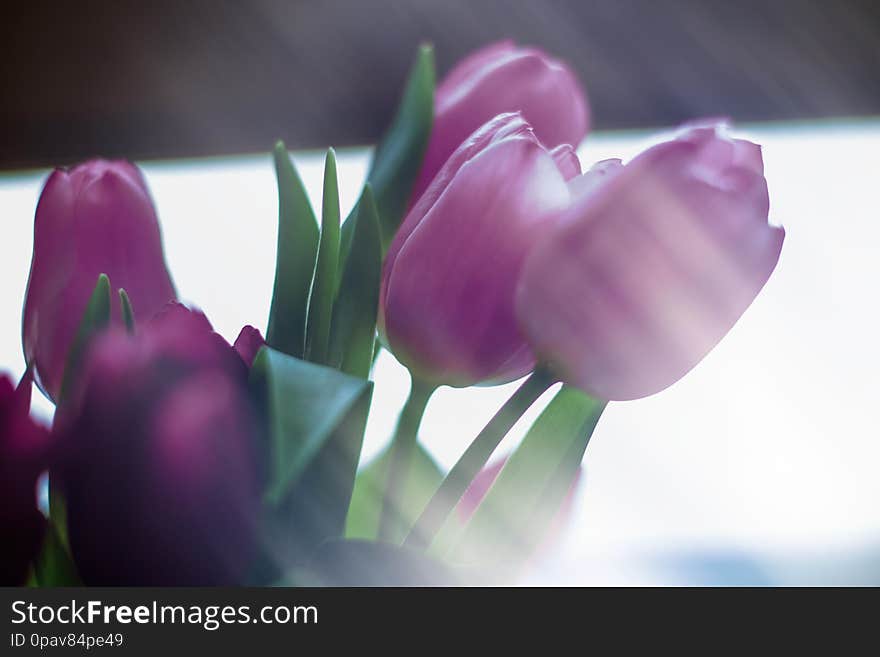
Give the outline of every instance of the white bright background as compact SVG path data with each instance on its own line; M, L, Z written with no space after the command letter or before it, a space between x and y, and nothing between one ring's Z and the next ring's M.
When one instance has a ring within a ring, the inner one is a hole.
M880 121L740 126L739 132L763 144L771 197L771 219L786 226L787 237L777 271L738 325L696 369L663 393L639 401L610 404L584 457L586 474L567 534L537 565L525 583L574 584L805 584L880 583L880 432L877 427L880 392L880 205ZM143 163L162 221L167 259L183 299L204 309L218 331L232 341L245 322L264 329L272 290L277 213L274 175L269 154L235 159ZM31 252L33 212L46 171L0 176L0 312L0 369L21 375L20 316ZM441 389L430 404L420 438L442 465L449 467L513 389L509 386L466 390ZM367 459L387 441L409 385L405 371L385 352L376 367L376 387L365 449ZM631 132L590 135L580 151L583 164L613 156L629 158L659 135ZM344 214L356 200L369 160L367 149L339 152L340 190ZM294 155L315 207L320 207L322 153ZM509 451L541 408L537 404L501 448ZM35 412L49 418L52 406L35 394Z

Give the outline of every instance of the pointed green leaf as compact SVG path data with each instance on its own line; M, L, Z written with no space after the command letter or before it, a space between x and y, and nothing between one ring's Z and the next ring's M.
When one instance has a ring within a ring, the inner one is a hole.
M358 473L346 522L346 538L374 539L378 534L379 520L381 515L390 454L387 448L383 453L368 464ZM394 532L388 539L395 542L401 542L408 531L438 487L443 478L443 473L433 459L418 442L414 447L406 480L403 485L401 498L403 506L396 508L397 514Z
M342 536L355 478L372 391L372 382L343 374L333 369L291 357L265 346L257 355L250 373L251 387L263 404L268 422L268 483L265 495L267 514L265 521L266 537L273 559L294 562L325 539Z
M564 386L540 415L516 450L511 455L464 530L450 555L453 560L465 563L492 563L501 570L515 570L531 555L544 538L575 478L589 440L606 403L592 398L577 389Z
M94 335L108 326L110 322L110 280L105 274L100 274L95 287L88 301L77 331L69 349L62 382L59 404L65 400L80 373L80 368L88 343Z
M371 187L368 183L358 204L359 209L355 224L353 248L345 265L333 311L330 342L330 364L343 372L367 379L373 361L382 259L378 219Z
M124 324L129 334L134 333L135 327L135 321L133 311L129 297L123 288L119 288L118 292L120 300L121 312Z
M321 230L318 249L318 253L309 300L306 334L306 359L319 364L326 364L328 359L329 340L333 306L337 288L338 265L340 234L340 216L335 151L331 148L327 153L324 175Z
M274 150L274 161L278 185L279 207L279 220L274 288L266 336L266 341L269 346L296 357L301 357L304 352L306 323L309 295L315 266L319 237L318 225L303 184L282 141L277 143Z
M429 45L422 45L419 50L416 61L411 70L403 96L393 121L375 152L367 178L373 189L379 214L383 249L384 254L403 219L415 181L420 169L432 128L435 79L434 57L433 48ZM347 219L342 230L341 263L347 258L354 235L354 222L358 212L354 209Z

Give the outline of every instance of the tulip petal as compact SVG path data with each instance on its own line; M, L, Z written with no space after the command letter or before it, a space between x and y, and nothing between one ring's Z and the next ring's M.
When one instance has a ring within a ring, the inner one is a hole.
M581 165L577 155L573 147L569 144L562 144L551 150L550 153L566 181L570 180L581 174Z
M650 148L620 170L607 184L578 201L560 220L558 229L538 246L526 264L519 291L519 318L536 351L563 375L563 379L602 399L632 399L659 392L692 369L735 323L767 281L778 260L785 231L767 224L768 199L766 182L753 165L741 165L735 144L712 129L703 129Z
M492 145L465 164L405 241L388 273L384 309L384 329L394 354L420 378L456 385L471 385L493 374L521 348L523 341L514 318L513 293L523 259L549 218L564 208L570 199L564 181L552 159L542 147L529 139L508 139ZM504 373L514 379L525 371Z
M256 553L262 467L260 448L264 443L247 387L247 368L235 350L212 330L205 316L174 303L140 326L134 335L113 327L92 339L84 362L76 399L62 405L63 416L54 422L61 454L50 472L50 508L56 528L55 491L66 504L67 534L58 534L67 545L86 584L124 585L241 584Z
M468 136L493 117L501 113L521 112L533 127L540 141L549 148L568 143L576 146L583 138L589 126L589 108L582 88L570 67L535 48L519 47L507 40L486 47L465 58L438 86L435 100L434 125L412 198L416 202L449 157Z
M233 345L234 348L249 369L250 368L260 348L264 346L265 342L259 330L252 326L246 325L241 330Z

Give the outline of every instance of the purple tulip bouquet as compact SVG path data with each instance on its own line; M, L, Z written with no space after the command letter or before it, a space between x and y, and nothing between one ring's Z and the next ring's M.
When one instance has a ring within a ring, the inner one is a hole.
M181 304L165 262L157 214L141 171L129 162L90 161L49 175L36 208L32 262L21 324L27 370L19 383L0 376L2 583L41 585L417 585L513 582L553 532L580 472L584 452L607 402L651 396L685 375L717 344L758 294L778 261L785 231L768 223L769 202L760 146L728 136L729 126L715 119L690 124L627 162L604 160L583 171L575 149L589 131L587 97L569 67L538 50L503 42L469 55L435 87L432 49L421 48L396 115L377 148L360 198L347 219L340 216L334 151L327 152L320 216L316 215L283 143L275 147L279 216L274 292L265 333L246 325L232 345L215 332L205 313ZM448 472L442 472L416 438L425 408L437 387L489 385L523 380ZM412 386L387 449L372 462L361 464L361 447L373 389L371 367L380 348L389 350L411 373ZM486 465L499 443L528 408L557 383L562 384L509 458ZM51 429L29 416L32 382L57 405ZM39 508L37 488L48 485L48 508Z

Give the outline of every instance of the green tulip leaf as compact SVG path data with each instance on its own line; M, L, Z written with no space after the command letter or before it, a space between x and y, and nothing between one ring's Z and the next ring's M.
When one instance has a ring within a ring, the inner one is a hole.
M343 372L366 379L371 369L376 336L376 318L378 307L382 260L381 244L377 212L371 187L368 183L358 204L359 210L355 222L353 248L345 264L333 313L331 328L329 364Z
M132 306L129 297L123 288L119 288L118 292L120 300L121 313L124 324L128 333L133 334L135 330L135 320Z
M273 348L296 357L303 357L308 303L318 248L319 234L318 225L304 186L283 142L277 142L274 151L274 161L278 186L279 208L279 217L275 277L266 337L267 344Z
M59 405L66 399L80 374L81 365L88 345L93 336L109 326L111 317L111 291L109 278L104 274L99 274L95 287L88 301L76 333L69 349L64 372L59 400Z
M40 552L34 564L32 584L41 587L74 586L83 586L72 559L55 527L49 522Z
M544 539L576 476L589 440L605 406L605 402L594 399L575 388L563 386L532 426L518 447L511 455L461 534L449 555L452 561L468 564L490 561L501 570L514 571L528 559Z
M378 533L391 450L386 449L383 453L370 462L358 473L348 513L346 528L346 538L375 539ZM413 450L406 479L402 487L402 506L395 508L396 516L392 532L388 537L389 541L399 542L403 540L410 528L435 492L443 478L443 473L437 464L418 442Z
M457 576L447 565L426 555L421 551L392 544L365 540L333 540L321 545L314 555L306 571L312 578L304 581L301 574L299 583L312 586L375 587L384 586L450 586L459 583Z
M372 382L344 374L330 368L294 358L268 347L262 347L251 368L250 383L256 397L262 403L268 424L267 465L268 482L264 497L266 538L269 550L278 565L295 563L326 539L342 537L355 478L372 391Z
M340 242L340 212L335 153L332 148L327 151L324 174L321 230L317 256L309 301L306 331L306 359L319 364L327 364L333 306L337 290L338 265Z
M396 114L387 132L376 149L367 178L373 188L379 215L383 249L384 254L403 219L427 146L432 126L435 79L434 54L431 45L422 45L419 50L416 61L411 70L404 93ZM356 208L346 220L342 230L341 263L348 256L354 236Z

